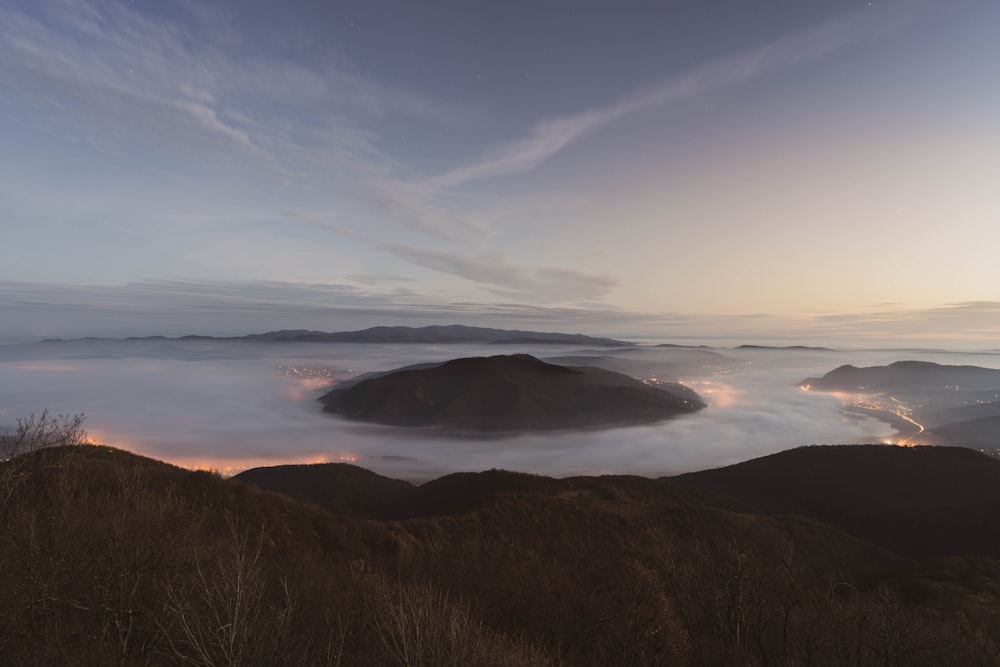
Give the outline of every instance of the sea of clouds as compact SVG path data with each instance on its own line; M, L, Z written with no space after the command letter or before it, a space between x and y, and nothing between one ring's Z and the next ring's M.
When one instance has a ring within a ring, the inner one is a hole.
M657 476L726 465L801 445L879 442L894 432L887 422L846 413L836 397L799 390L798 382L846 363L862 366L911 359L1000 367L1000 355L908 350L699 349L666 347L599 350L567 346L405 345L249 343L243 341L154 339L113 341L89 340L0 345L0 431L33 413L86 414L85 426L94 441L189 467L205 467L231 473L253 466L346 460L387 475L420 481L451 472L501 468L550 475L625 473ZM710 406L697 413L649 426L466 440L425 432L358 424L323 413L317 398L338 382L372 371L384 371L418 362L517 352L531 353L542 358L583 360L642 378L680 380L701 393Z

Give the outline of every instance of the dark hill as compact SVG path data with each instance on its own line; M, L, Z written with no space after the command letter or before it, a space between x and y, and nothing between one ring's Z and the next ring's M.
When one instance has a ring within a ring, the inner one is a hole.
M235 479L254 486L315 503L328 510L360 517L386 516L401 497L414 488L410 483L385 477L363 468L345 463L324 463L307 465L283 465L250 469L236 475Z
M777 351L814 351L831 352L836 351L831 348L825 347L797 345L779 346L771 346L751 344L742 344L733 349L740 350Z
M983 449L995 449L1000 447L1000 414L955 422L928 430L926 433L929 439L955 446Z
M805 447L780 453L728 467L669 478L675 483L691 485L739 498L767 512L808 515L842 529L862 539L907 556L922 557L981 555L1000 559L1000 461L968 449L945 447L899 447L873 445Z
M399 517L426 517L460 513L482 507L502 493L539 492L558 482L550 478L502 470L490 470L476 473L455 473L432 480L413 488L394 508L394 516Z
M1000 417L1000 402L996 393L987 395L960 406L934 411L928 411L921 415L921 422L927 429L933 429L945 425L949 425L966 421L984 419L992 417Z
M695 393L683 387L681 395L650 386L622 374L595 368L562 366L546 363L528 355L511 355L457 359L429 368L397 371L333 390L320 398L326 411L351 419L396 426L437 428L458 433L494 433L598 427L648 423L696 411L704 406Z
M453 515L484 508L506 495L521 495L569 499L630 498L632 502L656 504L706 506L740 512L758 512L755 508L741 501L692 487L672 484L663 480L627 475L587 476L559 479L531 474L496 469L480 472L452 473L416 486L404 481L390 479L354 465L335 463L301 464L255 468L236 475L233 479L264 489L316 504L330 511L357 517L392 519Z
M807 378L800 384L820 391L883 392L956 389L969 390L989 390L1000 389L1000 370L966 365L958 366L919 361L898 361L887 366L859 367L848 365L839 367L819 378Z

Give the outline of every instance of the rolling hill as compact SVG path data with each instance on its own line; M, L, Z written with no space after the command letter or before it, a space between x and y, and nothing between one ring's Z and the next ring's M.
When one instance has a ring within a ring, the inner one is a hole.
M806 378L801 384L822 391L873 392L912 392L924 390L954 390L977 391L1000 390L1000 370L965 365L961 366L945 365L922 361L900 361L884 366L860 367L845 365L837 368L820 377Z
M350 419L394 426L429 427L457 433L498 433L587 428L649 423L696 411L705 406L696 393L680 385L650 386L625 375L591 367L569 367L546 363L528 355L498 356L457 359L437 365L405 369L356 382L344 388L336 388L320 398L325 411Z
M456 474L413 487L353 466L286 466L258 469L235 479L179 468L112 448L79 445L42 448L0 463L0 653L9 664L480 665L484 666L813 664L986 665L1000 650L1000 569L995 559L956 558L929 562L899 557L807 515L782 513L802 506L801 499L783 495L772 514L681 480L617 476L558 479L501 471ZM945 484L929 484L915 512L990 500L983 485L995 475L993 461L932 449L920 465L903 466L885 495L934 468L963 472L970 481L957 498ZM863 481L891 469L876 448L848 448L848 458L818 495L852 509L879 495ZM741 486L752 487L776 472L831 467L824 448L756 461Z
M827 446L799 448L727 467L682 475L669 480L675 483L694 486L737 498L766 512L810 516L898 554L912 557L977 556L1000 558L1000 460L960 447L899 447L870 445L866 446Z

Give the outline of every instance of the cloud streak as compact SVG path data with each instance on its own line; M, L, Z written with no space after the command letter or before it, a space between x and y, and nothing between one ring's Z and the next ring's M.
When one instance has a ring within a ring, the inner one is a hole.
M6 91L58 121L101 151L130 152L137 146L152 147L170 154L208 155L238 164L259 165L288 185L301 184L315 197L358 204L376 219L401 225L417 234L440 240L461 242L482 237L483 230L435 204L433 193L400 177L401 166L379 148L378 119L393 118L426 123L459 123L461 110L413 92L377 82L332 64L315 69L260 50L252 51L228 26L229 17L217 11L197 11L195 26L146 15L127 4L97 0L63 1L7 11L0 25L0 82Z
M189 147L204 143L261 154L261 150L236 123L221 120L222 107L205 64L222 62L221 55L203 46L194 48L176 28L144 17L118 4L64 3L39 17L17 12L8 12L0 30L0 59L7 64L0 69L5 85L58 115L63 121L76 125L80 118L112 135L129 126L137 131L129 139L144 136L184 138Z
M613 123L646 110L683 101L742 84L778 71L807 65L859 41L877 36L890 30L902 20L901 11L913 11L912 3L904 6L896 1L864 9L815 28L800 32L730 58L706 64L638 91L614 104L540 122L525 137L495 148L479 160L459 167L430 179L430 183L439 188L458 187L469 183L533 170L572 144Z
M434 301L405 287L398 287L399 278L367 276L353 284L305 284L268 281L146 281L117 286L37 284L0 281L0 321L6 323L0 335L0 344L58 337L162 335L177 336L189 334L238 335L287 328L341 330L400 323L419 325L454 323L488 326L553 329L565 328L607 334L601 322L644 321L638 315L587 308L548 307L526 302L495 303Z
M835 335L848 340L864 340L868 341L895 340L922 342L934 341L972 344L978 342L997 341L1000 337L1000 302L990 301L977 301L947 304L920 308L895 306L891 304L875 306L866 311L819 315L816 319L817 329L829 335Z
M495 294L508 298L530 298L542 303L594 300L601 298L618 286L618 281L612 277L588 274L574 270L546 268L529 269L512 265L502 256L496 253L471 255L416 248L388 242L377 242L376 247L420 266L485 285Z
M516 265L502 254L494 251L472 251L465 249L455 251L425 248L393 241L377 239L305 213L292 211L288 214L295 219L363 242L372 248L418 266L485 286L492 293L510 299L526 299L544 303L598 300L618 286L618 281L613 277L598 275L562 268L532 268Z

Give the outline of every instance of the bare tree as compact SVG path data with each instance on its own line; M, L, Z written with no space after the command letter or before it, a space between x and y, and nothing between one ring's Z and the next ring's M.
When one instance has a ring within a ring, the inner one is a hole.
M368 605L378 644L382 649L383 663L405 667L418 667L426 665L463 667L467 665L517 667L549 667L553 662L543 651L526 641L500 633L484 625L471 608L459 600L452 600L442 592L427 583L398 581L394 586L386 577L370 572L365 572Z
M268 604L266 587L269 579L266 575L262 535L252 541L241 529L236 519L227 519L229 532L224 550L206 559L204 554L195 553L194 571L168 587L164 618L159 620L176 657L186 663L205 666L263 664L279 658L278 654L288 634L293 606L292 595L286 583L282 580L279 603Z
M61 415L55 418L45 409L40 415L32 414L25 418L18 418L14 431L0 435L0 507L5 507L18 487L26 481L28 474L27 455L40 450L59 446L84 444L89 439L82 425L85 417L82 413L73 416Z
M84 444L87 440L87 435L82 425L85 418L85 414L52 416L47 409L39 415L32 413L26 418L18 418L15 430L11 433L0 435L0 461L9 461L18 456L48 447Z

